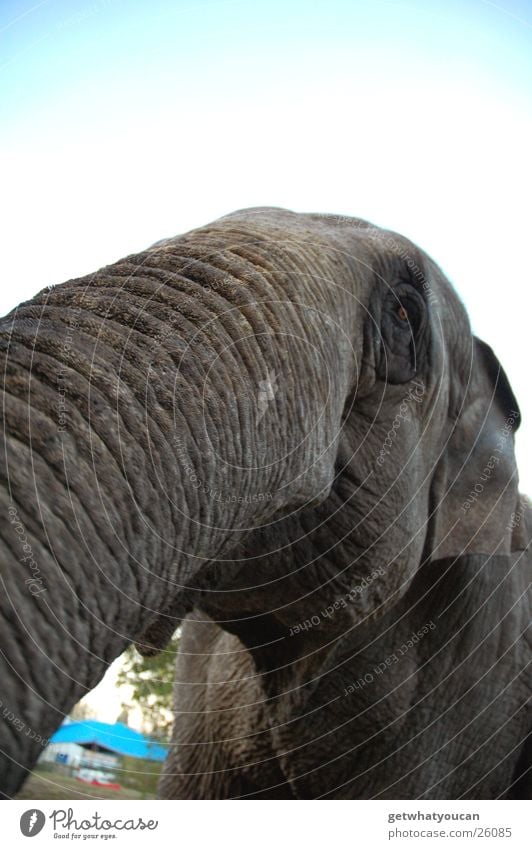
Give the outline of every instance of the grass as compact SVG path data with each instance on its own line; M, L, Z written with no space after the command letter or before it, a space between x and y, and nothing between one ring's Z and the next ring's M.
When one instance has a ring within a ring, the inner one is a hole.
M89 785L56 771L44 770L38 768L29 775L16 797L18 799L41 799L45 800L56 799L72 800L93 799L111 799L118 800L155 798L155 796L147 793L142 793L136 790L124 788L118 791Z

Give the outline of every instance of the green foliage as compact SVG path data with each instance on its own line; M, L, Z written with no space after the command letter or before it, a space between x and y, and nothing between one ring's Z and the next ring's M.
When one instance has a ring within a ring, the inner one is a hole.
M172 701L176 659L180 635L177 632L163 651L153 657L148 658L142 657L132 645L124 652L122 668L118 674L117 680L118 686L129 685L133 691L130 703L123 703L122 722L129 709L136 707L141 710L145 729L153 738L165 743L169 741L173 722Z

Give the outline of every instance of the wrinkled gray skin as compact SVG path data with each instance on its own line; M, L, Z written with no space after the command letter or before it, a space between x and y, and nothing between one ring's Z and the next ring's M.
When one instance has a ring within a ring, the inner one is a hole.
M6 797L15 793L42 750L36 734L45 739L132 640L147 655L162 648L180 620L185 619L178 665L174 740L161 783L162 797L530 798L530 751L527 747L530 643L530 510L518 493L512 438L519 421L518 405L491 349L472 337L465 311L440 269L411 242L359 220L257 208L234 214L75 281L44 291L1 320L6 473L2 489L1 711L1 788Z

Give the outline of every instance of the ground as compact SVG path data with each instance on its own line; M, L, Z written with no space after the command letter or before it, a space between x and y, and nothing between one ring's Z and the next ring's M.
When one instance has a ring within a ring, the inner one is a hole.
M36 769L30 775L17 795L16 799L65 799L69 800L96 799L113 799L118 800L155 798L155 796L124 787L119 791L88 785L70 777L64 776L59 773L48 770Z

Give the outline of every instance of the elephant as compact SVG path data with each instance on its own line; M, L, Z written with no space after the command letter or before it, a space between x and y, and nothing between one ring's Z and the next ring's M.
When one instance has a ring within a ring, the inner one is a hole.
M266 208L240 210L83 277L44 289L0 320L4 380L1 569L1 792L8 799L16 793L54 730L131 642L146 656L162 651L179 625L182 630L176 671L174 731L159 785L161 798L224 799L523 799L532 796L529 696L532 509L519 490L513 440L521 415L508 379L491 347L473 335L464 306L439 266L407 238L358 218Z

